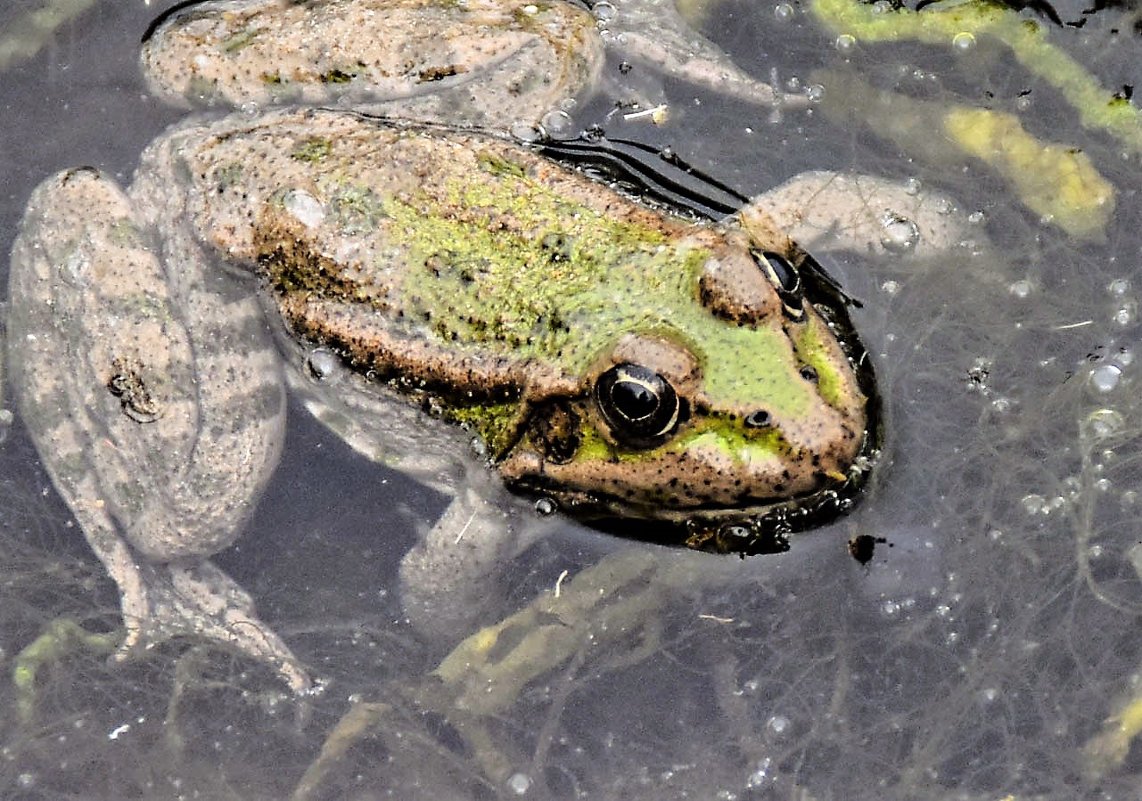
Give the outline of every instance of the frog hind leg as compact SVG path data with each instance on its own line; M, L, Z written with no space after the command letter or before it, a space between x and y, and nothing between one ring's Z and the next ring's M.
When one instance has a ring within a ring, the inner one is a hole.
M185 564L153 563L139 557L117 533L114 521L107 514L95 509L83 509L72 506L90 545L118 587L125 635L114 656L115 661L125 661L138 656L154 645L176 637L188 636L220 643L272 668L292 691L300 695L310 689L311 681L306 671L281 638L257 616L253 600L234 580L208 560L189 561Z
M219 300L224 307L195 332L184 318L185 299L173 289L150 245L155 233L136 219L129 198L111 181L93 169L70 170L48 179L34 192L13 249L10 274L9 357L20 412L56 488L71 509L86 538L119 587L127 636L118 653L121 658L168 638L186 634L221 642L273 667L293 690L305 690L310 682L287 646L255 617L249 596L205 558L233 540L277 460L283 428L284 394L272 365L235 366L218 353L252 347L257 303ZM194 271L202 264L179 263L183 284L195 285ZM239 322L240 329L228 333L218 327L219 317ZM251 372L263 379L250 385L245 407L238 389L251 381ZM266 372L279 384L266 386Z

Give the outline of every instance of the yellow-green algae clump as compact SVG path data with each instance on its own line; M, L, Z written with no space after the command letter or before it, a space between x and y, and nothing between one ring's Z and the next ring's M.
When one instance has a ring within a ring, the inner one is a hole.
M924 101L876 89L853 74L830 71L815 71L810 79L830 87L823 104L825 113L842 122L858 120L909 155L936 164L955 164L968 155L984 162L1008 180L1022 204L1077 239L1101 238L1115 208L1115 187L1097 171L1088 156L1068 144L1042 142L1024 129L1016 116L1007 113L961 105ZM946 136L932 135L942 130Z
M1104 87L1077 62L1049 41L1042 26L999 4L980 0L926 8L921 11L894 9L888 11L853 0L813 0L812 11L820 21L835 33L846 34L867 42L914 40L932 44L950 44L957 34L967 33L991 36L1006 45L1025 68L1057 89L1078 114L1084 127L1105 130L1138 153L1142 151L1142 121L1136 108Z
M1114 188L1098 172L1085 154L1065 145L1040 142L1028 133L1014 115L983 109L953 107L944 115L944 127L959 147L993 167L1012 183L1017 193L1027 207L1055 223L1071 236L1086 239L1099 236L1104 229L1114 208Z

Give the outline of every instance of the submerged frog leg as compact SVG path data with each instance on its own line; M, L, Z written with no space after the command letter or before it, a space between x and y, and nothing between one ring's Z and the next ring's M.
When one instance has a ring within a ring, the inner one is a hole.
M616 45L622 57L641 61L661 69L671 76L756 105L792 108L802 108L808 105L807 97L800 95L786 95L771 85L755 78L737 67L726 53L695 30L679 11L674 0L613 0L616 11L613 18L602 22L605 40L621 43Z
M502 583L494 581L501 565L508 563L537 539L540 523L521 525L509 517L510 504L497 504L503 493L496 476L475 465L470 472L471 482L461 489L441 518L412 550L402 559L400 570L402 605L406 614L415 625L426 627L438 635L463 636L498 599L494 595Z
M955 202L946 195L921 187L918 183L894 181L876 176L825 171L810 171L798 175L781 185L757 197L738 213L747 230L782 231L809 252L848 251L873 256L911 256L926 258L946 255L957 248L982 244L983 231L973 230Z
M190 300L175 297L148 242L151 233L134 217L129 199L110 181L92 169L68 171L49 179L34 193L13 252L10 285L10 358L20 411L55 486L69 506L90 545L118 585L126 633L118 659L174 636L189 635L221 642L273 667L294 691L306 690L309 680L285 644L254 615L250 597L205 558L232 541L277 460L284 402L281 388L265 388L265 363L235 364L237 348L252 348L250 311L220 299L221 311L202 309L203 290ZM192 334L182 314L186 309L206 321ZM183 261L181 282L194 284L194 265ZM230 331L218 322L229 315Z

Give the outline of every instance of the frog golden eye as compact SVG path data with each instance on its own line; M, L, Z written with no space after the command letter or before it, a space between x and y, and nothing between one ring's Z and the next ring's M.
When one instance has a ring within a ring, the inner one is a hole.
M595 387L596 402L614 437L627 444L638 446L648 446L674 431L684 414L683 405L670 383L655 371L637 364L623 363L609 369L598 378Z
M759 266L776 290L782 302L785 315L795 321L801 320L804 315L801 278L798 270L785 257L773 252L760 252L754 251L753 254Z

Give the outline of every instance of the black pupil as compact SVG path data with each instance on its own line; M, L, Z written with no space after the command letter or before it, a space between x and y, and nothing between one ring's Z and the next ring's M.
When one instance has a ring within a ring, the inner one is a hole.
M629 380L617 382L612 388L611 396L616 408L632 421L643 419L653 414L658 405L658 397L644 385Z

